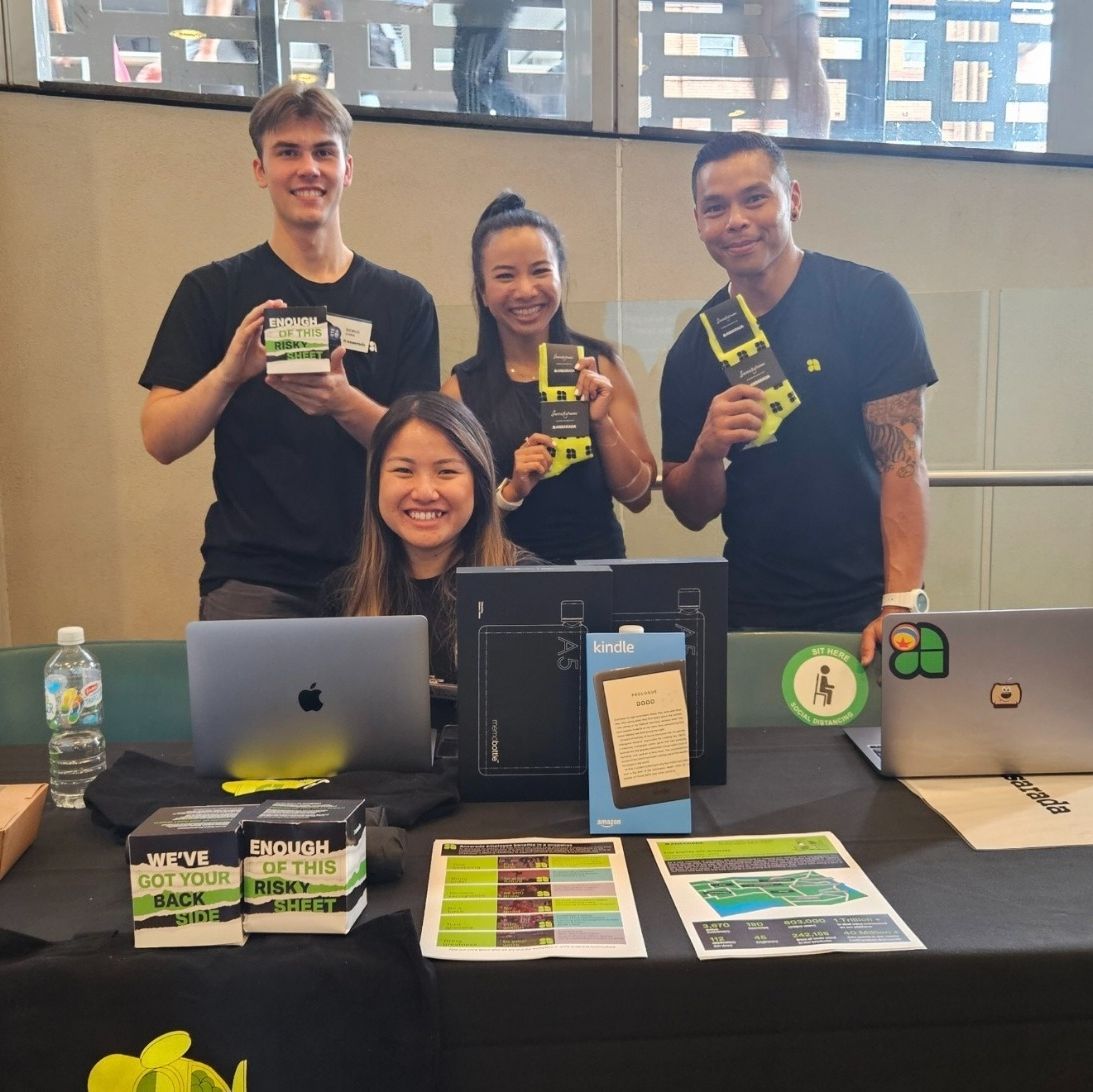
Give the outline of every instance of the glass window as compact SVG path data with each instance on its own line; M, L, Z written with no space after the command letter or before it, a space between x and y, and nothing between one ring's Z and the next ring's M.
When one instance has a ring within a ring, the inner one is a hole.
M1054 0L723 0L716 2L641 0L639 6L641 62L639 115L641 126L714 131L757 129L772 135L907 144L942 144L1030 151L1046 151Z
M534 119L601 132L762 130L771 136L1089 156L1093 151L1087 105L1093 92L1093 71L1086 56L1093 33L1092 0L33 0L34 19L8 20L9 71L17 84L54 81L255 97L288 78L331 88L348 106L508 119Z
M589 122L591 116L589 81L591 38L590 0L278 0L278 48L262 56L255 0L182 0L182 4L168 0L35 0L48 27L49 58L39 69L41 78L99 84L151 82L176 91L257 95L287 78L331 88L349 105Z
M165 0L39 0L48 26L49 79L108 85L145 83L202 94L259 95L255 0L183 0L181 9Z

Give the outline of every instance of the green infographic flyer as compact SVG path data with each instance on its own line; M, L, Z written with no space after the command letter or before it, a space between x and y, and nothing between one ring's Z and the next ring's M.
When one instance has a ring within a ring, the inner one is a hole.
M570 840L520 839L505 842L444 840L434 841L421 942L423 954L434 958L489 961L540 958L552 956L598 958L644 957L646 953L620 839L614 837Z
M867 951L919 949L923 946L830 831L767 836L649 839L649 845L681 919L699 959L796 955L833 951Z

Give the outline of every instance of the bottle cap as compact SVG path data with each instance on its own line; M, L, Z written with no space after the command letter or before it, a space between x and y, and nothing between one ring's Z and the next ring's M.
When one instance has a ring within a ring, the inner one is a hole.
M643 626L635 624L626 624L619 627L618 633L644 633L645 631Z
M61 645L76 645L84 643L85 637L83 626L68 626L59 628L57 635L57 643Z

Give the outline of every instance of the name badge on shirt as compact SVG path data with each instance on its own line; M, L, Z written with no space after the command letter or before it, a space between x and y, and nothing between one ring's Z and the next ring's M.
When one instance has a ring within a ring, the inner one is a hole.
M332 330L332 342L344 345L346 349L362 353L375 352L377 348L371 339L372 329L372 322L348 317L328 312L327 321ZM333 328L337 328L340 338L336 339L333 335Z

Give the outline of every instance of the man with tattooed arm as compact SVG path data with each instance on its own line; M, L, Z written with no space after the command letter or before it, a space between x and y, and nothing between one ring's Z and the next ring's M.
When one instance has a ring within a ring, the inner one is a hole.
M800 401L767 443L754 443L769 409L762 389L742 383L730 385L699 315L690 320L668 354L660 386L665 501L683 525L697 531L719 514L728 542L730 627L746 629L861 631L862 663L872 661L885 613L923 608L928 479L923 453L925 387L937 381L920 320L904 289L889 274L797 247L792 230L802 211L801 191L776 144L760 133L722 133L700 149L692 173L695 221L701 241L730 280L702 310L743 297Z

